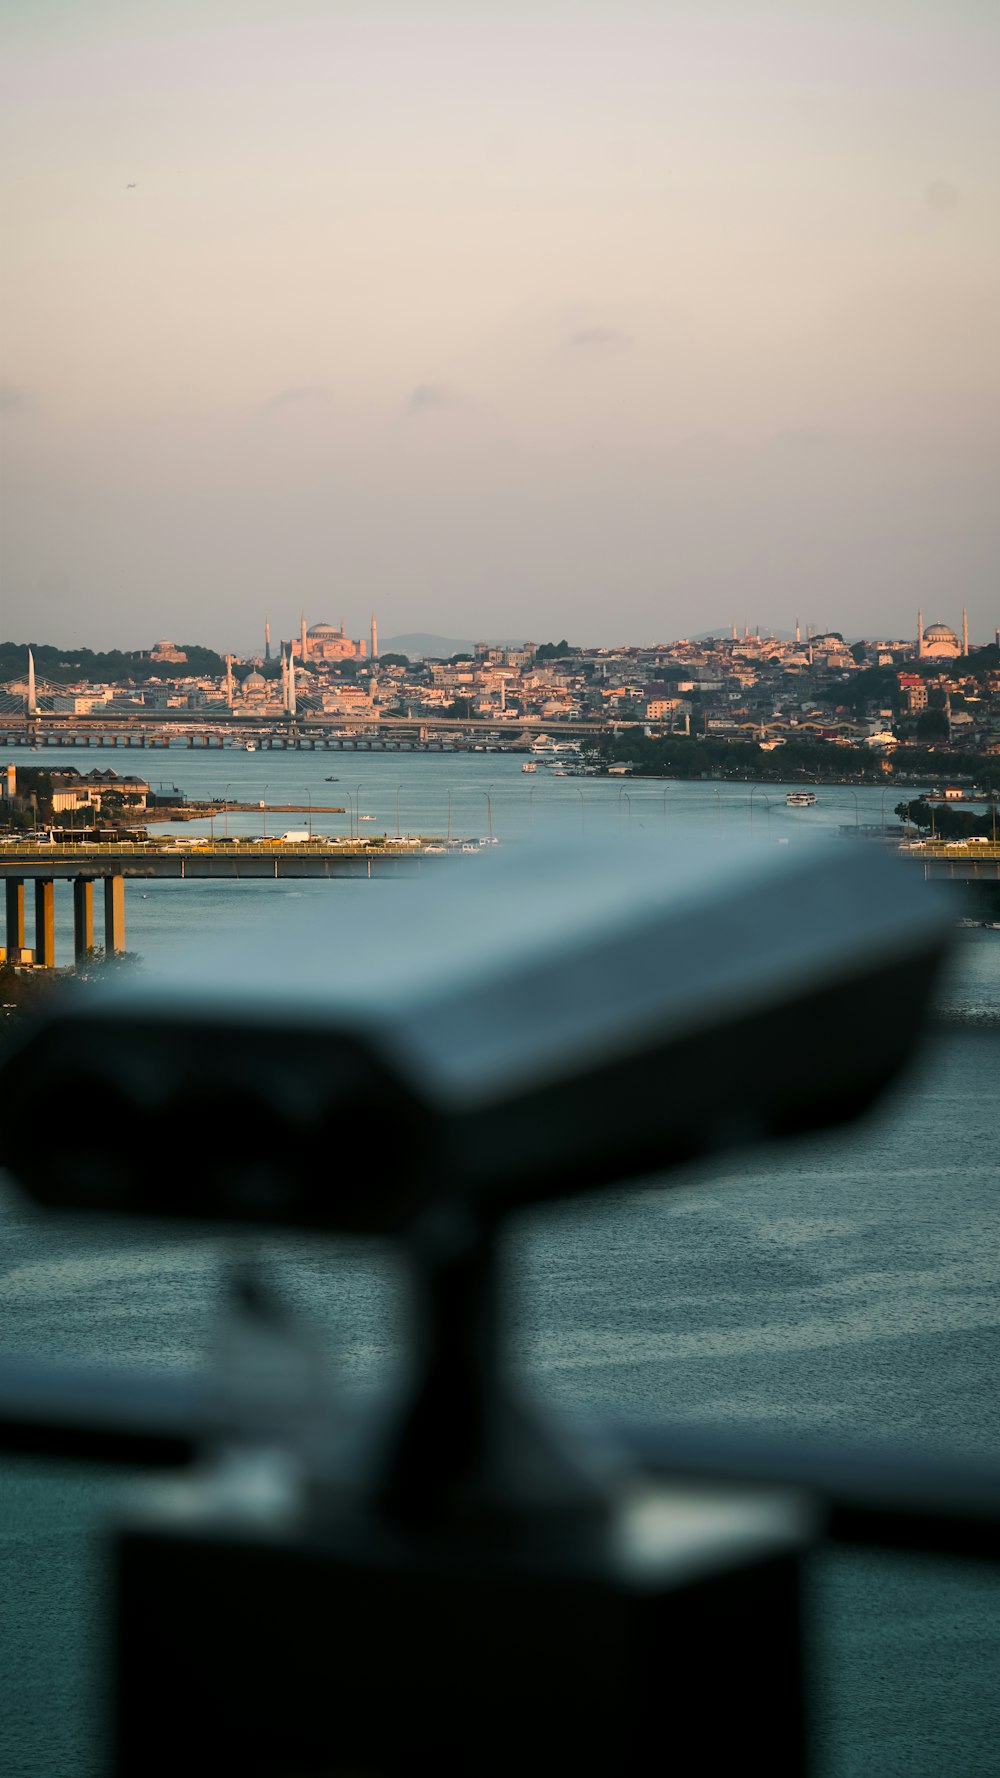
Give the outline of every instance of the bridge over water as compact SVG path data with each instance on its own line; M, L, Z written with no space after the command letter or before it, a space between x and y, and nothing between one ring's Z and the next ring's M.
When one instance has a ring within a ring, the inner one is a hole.
M430 850L427 845L383 845L317 842L305 844L251 843L176 845L129 843L91 846L5 845L0 853L0 875L5 883L6 945L0 948L0 961L46 968L55 967L55 882L62 880L72 883L75 960L78 966L93 951L95 939L94 897L96 884L104 884L104 952L110 956L125 951L125 879L250 881L312 878L339 879L410 876L437 866L464 847ZM34 885L34 946L27 946L27 886ZM478 845L464 848L478 853Z
M307 843L255 842L141 843L53 846L30 842L0 848L0 875L6 883L6 960L43 967L54 967L54 883L63 879L72 883L74 918L74 956L78 963L94 948L94 884L103 883L106 953L125 951L125 879L250 881L316 878L327 880L409 876L438 867L450 856L479 852L479 846L454 843L447 850L435 843L401 845L315 840ZM902 848L899 855L911 872L920 869L927 881L950 882L975 890L1000 911L1000 845L951 845ZM34 883L35 944L26 945L26 885Z
M635 725L582 720L528 718L506 723L485 717L461 719L421 716L345 715L303 718L294 723L251 721L246 716L214 712L199 718L187 713L181 718L163 716L42 716L0 719L0 747L58 747L215 748L252 746L260 750L351 751L456 751L481 746L488 750L516 749L523 737L556 736L570 739L596 735Z

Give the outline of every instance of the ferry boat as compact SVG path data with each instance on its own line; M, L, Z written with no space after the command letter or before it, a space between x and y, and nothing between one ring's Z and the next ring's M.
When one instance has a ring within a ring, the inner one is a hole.
M522 763L522 772L527 773L533 773L537 772L537 762L533 760L529 760Z
M816 792L809 790L800 790L796 791L789 791L786 796L786 805L790 807L807 807L815 805L817 801Z

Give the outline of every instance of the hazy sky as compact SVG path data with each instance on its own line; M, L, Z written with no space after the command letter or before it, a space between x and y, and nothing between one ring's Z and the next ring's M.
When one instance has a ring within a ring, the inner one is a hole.
M4 521L1 633L15 638L143 647L162 635L245 649L258 641L266 609L275 635L292 633L300 609L361 634L374 605L383 637L411 629L600 642L666 639L729 621L913 634L916 606L985 640L1000 620L1000 7L995 0L751 0L439 5L253 0L6 0L2 111L3 299L0 375Z

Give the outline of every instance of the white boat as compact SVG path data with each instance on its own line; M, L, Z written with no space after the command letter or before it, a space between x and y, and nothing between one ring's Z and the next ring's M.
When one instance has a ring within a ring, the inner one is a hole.
M256 743L249 739L244 745L244 749L249 753L253 753L257 750Z
M789 791L786 796L786 805L790 807L807 807L816 805L817 799L815 791L800 790L798 791Z
M537 763L533 760L523 762L522 767L522 772L527 773L533 773L537 772Z

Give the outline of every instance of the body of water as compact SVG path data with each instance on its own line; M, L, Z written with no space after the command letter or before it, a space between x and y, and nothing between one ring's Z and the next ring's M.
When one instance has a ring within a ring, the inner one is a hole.
M508 1279L517 1331L511 1359L529 1387L568 1414L668 1419L1000 1456L997 1135L1000 1064L1000 933L961 933L937 1024L918 1066L877 1116L845 1136L819 1138L692 1176L668 1191L649 1179L589 1202L526 1215L510 1240ZM814 810L787 810L782 789L742 786L554 778L501 756L176 754L169 757L77 754L75 764L142 768L193 795L340 802L342 786L382 832L402 831L445 834L450 810L452 833L515 841L535 832L625 845L665 830L679 837L790 839L821 828L892 819L893 790L819 786ZM823 1778L985 1778L994 1771L1000 1726L994 1694L1000 1651L996 1580L969 1565L839 1555L816 1559L809 1589ZM97 1535L122 1483L108 1475L10 1461L1 1466L0 1772L43 1778L99 1772L94 1695L103 1582ZM0 1197L0 1342L8 1351L174 1368L198 1364L212 1342L219 1270L232 1247L161 1228L85 1227L32 1215L9 1188ZM406 883L165 883L128 886L129 949L166 966L195 926L271 944L279 910L284 943L295 945L294 903L321 901L348 945L355 897L384 897L387 921L406 921ZM391 1372L396 1350L396 1279L387 1255L375 1246L278 1237L269 1244L280 1287L326 1334L346 1384L370 1391ZM67 1105L52 1116L100 1120L99 1105ZM315 831L347 831L347 817L314 816ZM229 816L230 831L261 831L255 816ZM21 763L66 763L63 754L16 756ZM68 896L57 894L68 956ZM162 1135L183 1149L183 1130Z

